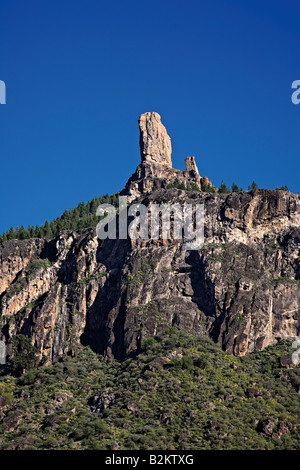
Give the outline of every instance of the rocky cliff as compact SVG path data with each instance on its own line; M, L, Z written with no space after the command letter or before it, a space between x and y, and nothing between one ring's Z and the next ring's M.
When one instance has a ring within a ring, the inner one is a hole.
M161 188L167 189L168 184L176 180L181 183L187 186L196 185L201 189L201 180L212 187L212 184L207 177L201 178L198 171L194 156L185 158L186 170L182 171L172 168L171 153L171 140L167 133L165 128L161 122L161 118L158 113L144 113L139 119L140 139L141 163L127 183L121 194L127 196L129 201L132 201L142 194Z
M179 189L167 189L168 183L176 179L188 185L197 184L201 188L201 179L194 158L190 157L186 160L187 171L173 170L171 160L171 142L157 113L147 113L139 119L140 131L141 163L121 193L151 209L154 204L205 204L204 246L199 250L184 250L183 240L97 239L95 227L81 233L63 232L55 239L8 240L0 245L0 299L1 327L0 338L6 341L8 355L12 354L11 339L21 333L29 337L39 352L39 364L46 364L68 353L73 354L79 344L90 345L95 352L120 358L135 350L144 337L163 334L166 327L175 324L194 333L207 335L222 345L223 349L236 355L243 355L256 349L260 350L282 339L294 339L300 336L300 196L286 191L256 190L225 195L200 191L186 191Z

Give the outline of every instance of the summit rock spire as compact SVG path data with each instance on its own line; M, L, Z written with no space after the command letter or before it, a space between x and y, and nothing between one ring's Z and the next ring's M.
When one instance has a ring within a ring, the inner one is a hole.
M190 156L185 159L186 170L180 170L172 167L171 155L172 151L171 140L164 125L162 124L160 115L156 112L147 112L140 115L138 120L140 132L140 137L139 141L140 145L141 162L136 169L135 173L130 177L120 194L128 196L128 201L131 202L142 194L150 193L154 190L172 188L172 185L180 184L187 188L196 189L201 190L201 180L207 185L216 190L208 178L200 176L194 156Z
M141 115L139 119L140 137L140 147L142 164L144 162L152 164L152 163L166 166L172 168L171 154L172 150L171 145L171 140L163 124L162 124L160 115L155 112L148 112Z

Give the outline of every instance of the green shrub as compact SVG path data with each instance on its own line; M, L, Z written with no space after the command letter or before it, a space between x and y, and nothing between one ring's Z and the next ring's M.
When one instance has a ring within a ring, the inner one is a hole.
M148 338L144 338L141 342L140 347L141 351L145 352L146 353L150 351L156 343L156 341L154 337L150 337Z
M108 431L108 427L103 420L104 419L98 418L95 422L95 428L98 432L103 433L107 432Z
M29 338L23 335L24 334L20 334L13 337L12 342L13 349L14 353L9 363L9 367L13 374L19 376L24 373L35 365L36 361L36 355L37 351L31 343Z
M194 365L193 360L190 356L186 355L182 357L180 361L181 367L184 369L192 369Z
M166 330L161 338L153 337L144 339L141 344L141 350L122 361L113 359L105 360L86 347L79 348L74 357L67 357L51 366L30 370L16 381L10 376L2 376L0 390L9 394L10 403L0 419L1 449L16 448L29 435L34 438L34 447L41 449L74 449L102 450L114 448L117 442L120 449L129 450L154 449L179 451L183 449L219 449L251 450L258 449L299 449L299 428L300 420L297 370L284 370L280 364L280 355L290 350L290 344L280 344L240 357L235 357L222 351L219 345L205 336L194 336L175 327ZM3 433L3 416L13 415L17 409L23 419L21 425L8 433ZM270 436L262 432L261 423L268 418L275 422L274 435ZM61 404L55 400L55 391L67 391L70 397ZM279 439L276 435L280 423L284 424L284 432ZM170 360L175 351L177 358Z

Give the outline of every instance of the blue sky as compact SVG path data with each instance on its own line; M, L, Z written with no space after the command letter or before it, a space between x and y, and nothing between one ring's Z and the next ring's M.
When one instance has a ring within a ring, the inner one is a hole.
M1 158L0 215L0 233L14 226L44 224L81 202L106 193L111 194L122 189L140 161L138 119L140 114L149 111L159 112L171 138L173 167L183 169L185 156L194 155L201 176L208 176L218 187L223 179L228 186L234 182L245 189L255 180L259 187L274 189L285 184L292 192L299 192L299 171L300 141L299 137L300 107L291 103L292 82L300 78L300 53L299 2L295 0L270 1L264 0L150 1L112 1L92 0L80 1L0 0L0 80L5 81L7 89L7 105L0 105L0 154Z

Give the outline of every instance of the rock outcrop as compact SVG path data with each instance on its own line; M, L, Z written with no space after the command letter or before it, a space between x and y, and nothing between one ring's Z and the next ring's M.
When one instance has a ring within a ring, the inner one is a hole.
M81 233L63 232L55 239L10 240L0 244L0 305L1 321L0 338L6 342L8 355L13 354L11 343L13 337L21 333L29 337L38 351L40 364L46 364L68 353L74 354L80 344L89 345L96 351L107 356L123 357L136 349L143 338L153 335L163 335L165 328L171 325L211 337L230 353L243 355L254 350L260 350L282 339L296 339L300 334L300 196L286 191L254 190L225 195L200 191L186 191L179 189L166 189L168 178L175 174L187 182L196 182L199 174L193 157L187 158L187 172L180 172L158 161L151 163L145 158L151 154L149 149L162 157L162 140L158 137L159 144L143 147L148 149L136 175L124 192L131 190L137 183L137 191L130 194L150 209L154 204L205 204L205 243L201 250L186 251L182 240L154 239L99 240L93 227ZM160 127L156 117L156 132ZM157 184L157 189L153 192L153 184Z
M195 157L191 156L192 157L188 157L185 159L186 165L186 172L191 174L191 177L197 178L199 175L198 169L195 161Z
M144 162L152 164L164 165L172 169L171 153L172 151L171 144L171 140L165 128L161 122L161 118L159 114L155 112L148 112L141 115L139 119L140 137L140 147L142 163Z
M201 191L201 181L213 187L212 183L206 177L202 178L200 177L194 157L188 157L185 159L186 167L185 171L178 170L172 168L171 153L171 140L165 128L161 122L161 116L157 113L149 112L141 115L139 119L141 163L128 181L124 189L120 194L128 196L129 203L143 194L150 193L156 189L166 189L168 185L176 181L183 184L188 187L197 186Z

